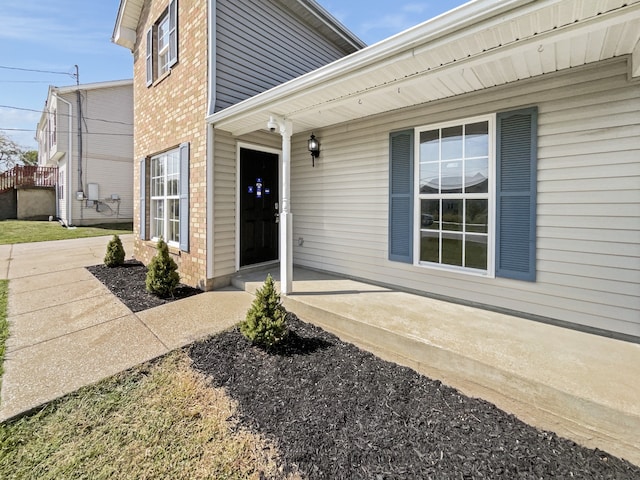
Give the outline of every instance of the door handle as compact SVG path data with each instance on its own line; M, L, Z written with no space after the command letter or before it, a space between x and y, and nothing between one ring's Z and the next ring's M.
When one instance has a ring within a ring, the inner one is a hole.
M275 219L275 223L279 223L279 219L280 215L279 213L275 213L274 215Z

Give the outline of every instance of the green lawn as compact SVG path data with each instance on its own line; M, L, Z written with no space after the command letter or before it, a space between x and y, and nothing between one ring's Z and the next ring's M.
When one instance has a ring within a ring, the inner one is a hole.
M189 357L183 352L179 351L78 391L48 405L36 413L0 425L0 478L39 479L143 479L167 478L176 479L246 479L273 478L277 476L277 449L262 438L242 428L233 420L237 407L221 389L211 388L204 377L191 368Z
M88 227L66 228L62 227L58 222L36 221L5 220L0 222L0 245L8 244L38 242L45 241L81 238L111 235L116 234L120 235L132 232L132 223L107 224Z

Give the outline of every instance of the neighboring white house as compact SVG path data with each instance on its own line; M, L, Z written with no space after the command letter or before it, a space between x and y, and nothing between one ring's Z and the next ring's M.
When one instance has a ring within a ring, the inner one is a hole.
M37 128L39 165L58 167L56 216L67 225L83 225L119 222L131 222L133 217L133 80L122 80L61 87L50 86L46 103Z
M237 173L243 149L277 153L280 158L280 262L283 294L291 291L292 264L317 269L422 293L638 341L640 327L640 2L625 0L593 1L571 0L477 0L307 74L208 116L211 135L217 140L209 156L212 172L235 172L236 193L253 187ZM220 235L238 238L239 231L223 227L218 205L228 206L227 216L243 218L233 193L212 183L210 236L211 278L222 278L241 268L238 249L218 248ZM306 146L312 132L320 143L320 153L313 166ZM270 130L276 143L256 134Z

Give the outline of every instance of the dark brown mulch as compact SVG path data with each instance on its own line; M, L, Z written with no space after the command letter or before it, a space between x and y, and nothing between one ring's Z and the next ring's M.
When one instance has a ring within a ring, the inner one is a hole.
M288 321L291 331L289 340L277 350L269 353L251 345L235 328L188 348L195 367L211 378L212 385L224 387L239 404L242 423L279 443L284 463L284 474L297 471L308 479L453 479L460 480L493 479L640 479L640 468L598 450L590 450L551 433L537 430L485 401L464 396L455 390L406 368L381 360L290 314ZM135 312L201 292L181 285L173 299L159 299L145 291L146 268L138 262L127 262L124 267L111 269L102 265L88 269Z
M110 268L104 265L99 265L87 267L90 272L99 280L133 312L138 312L201 293L201 290L181 284L176 289L172 297L161 298L147 292L145 283L147 271L146 265L134 260L126 260L123 266Z
M270 353L253 346L235 329L193 345L189 352L196 368L210 377L214 386L226 388L231 397L239 402L242 423L278 442L283 456L285 473L295 471L310 479L553 479L640 479L640 468L598 450L590 450L551 433L537 430L485 401L464 396L454 389L418 374L413 370L384 361L290 315L289 324L292 334L286 347Z

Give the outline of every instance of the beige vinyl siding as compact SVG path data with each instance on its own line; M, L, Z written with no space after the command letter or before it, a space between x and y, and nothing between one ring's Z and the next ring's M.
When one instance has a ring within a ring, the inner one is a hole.
M294 260L297 264L442 296L640 337L640 114L640 84L628 81L626 60L614 60L408 109L314 132L321 142L321 154L313 170L306 149L306 137L297 135L293 149L292 186L293 238L304 237L303 247L294 240ZM468 275L387 261L388 215L388 136L391 131L536 105L539 111L537 265L536 283Z
M71 140L73 146L72 157L72 185L66 198L72 202L72 222L76 224L124 221L133 221L133 85L116 86L83 90L81 85L83 117L83 186L78 184L77 100L75 92L64 94L64 99L73 105L72 133ZM75 200L75 192L82 190L87 193L87 183L98 183L100 199L104 201L114 194L118 194L121 198L118 216L116 202L106 202L102 212L97 212L95 206L87 207L84 202Z
M258 150L262 147L279 150L281 149L281 135L259 132L237 138L226 132L215 130L214 135L214 194L213 207L214 211L213 246L214 278L218 278L233 274L236 270L236 238L237 220L236 216L237 168L237 153L238 143L248 144Z

